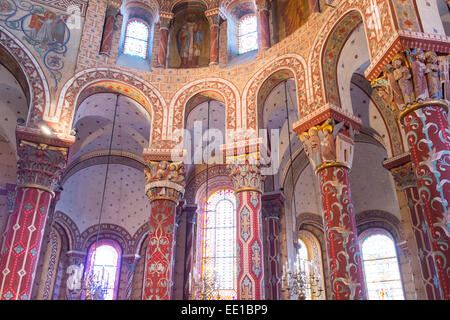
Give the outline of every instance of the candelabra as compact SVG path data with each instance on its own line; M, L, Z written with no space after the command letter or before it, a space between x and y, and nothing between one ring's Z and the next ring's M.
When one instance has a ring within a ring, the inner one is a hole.
M295 265L294 270L290 270L287 264L283 267L282 282L284 291L287 290L291 296L293 295L297 296L298 300L305 300L318 299L321 295L324 290L322 288L320 284L320 276L315 273L310 261L303 261L303 269L300 265L300 261L299 259ZM307 263L309 268L309 272L306 271L306 267Z
M71 274L68 279L66 284L67 300L105 300L107 294L109 281L109 274L107 274L107 278L105 282L105 270L106 269L102 268L102 274L101 278L98 277L99 273L95 274L93 269L87 275L86 274L82 282L82 277L84 266L81 264L80 266L74 265L70 266L68 270Z
M220 280L218 274L216 273L212 276L210 272L206 271L201 277L197 277L194 281L193 288L193 298L196 300L221 300L220 291Z

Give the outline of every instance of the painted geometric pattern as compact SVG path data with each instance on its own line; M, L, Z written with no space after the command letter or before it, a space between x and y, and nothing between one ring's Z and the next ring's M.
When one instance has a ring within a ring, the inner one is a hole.
M449 215L450 207L447 199L450 192L450 130L446 113L443 108L430 106L408 113L404 119L406 135L410 148L412 161L415 167L418 189L428 224L436 266L438 270L439 282L444 295L443 299L450 299L450 250L450 222Z
M259 300L264 298L263 271L262 267L263 259L261 234L262 230L261 217L261 196L259 192L249 191L243 191L236 194L237 202L237 231L239 262L237 291L238 289L238 300ZM251 233L247 237L247 231Z
M366 298L361 257L357 236L356 225L351 198L348 176L348 169L340 167L330 167L322 170L319 174L321 189L322 200L324 211L324 222L326 242L332 292L332 297L337 300L362 300Z
M392 1L395 10L397 21L399 25L400 29L406 30L414 32L421 32L421 31L413 0L394 0Z
M174 232L175 218L175 202L168 200L161 199L154 200L151 204L150 227L148 247L146 255L146 259L143 300L169 300L171 292L172 267L173 255Z
M34 275L41 246L43 228L44 228L48 210L51 199L51 194L42 190L31 188L19 188L17 192L16 201L17 206L11 217L11 227L7 233L5 242L6 252L2 257L0 261L0 270L3 276L0 286L1 299L27 299L30 297Z

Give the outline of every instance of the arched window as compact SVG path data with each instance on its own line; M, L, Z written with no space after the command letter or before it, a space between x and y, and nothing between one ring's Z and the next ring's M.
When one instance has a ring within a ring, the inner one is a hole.
M124 48L123 52L128 55L135 56L145 59L147 57L147 53L149 37L149 26L140 20L132 19L128 21L125 37Z
M207 209L203 216L202 224L203 228L202 259L202 276L215 280L217 289L215 292L216 297L211 297L217 299L233 299L237 297L236 288L236 247L235 243L236 225L235 217L236 213L236 202L233 190L225 189L216 192L208 198Z
M403 300L404 297L394 240L383 230L377 229L361 235L361 248L362 252L365 277L369 300Z
M102 288L103 298L105 300L115 300L117 296L117 290L120 270L121 250L120 246L115 241L99 240L97 246L97 250L95 242L89 249L87 269L85 275L85 279L89 279L91 274L95 277L90 279L92 284L94 281L96 286Z
M301 270L305 272L306 279L309 279L311 274L311 263L306 245L301 239L298 239L298 246L299 246L297 254L297 263L298 263ZM306 296L306 300L312 300L311 292L310 288L309 288L305 290Z
M243 54L250 51L258 49L257 25L257 20L256 15L250 14L243 17L239 20L238 27L238 53Z

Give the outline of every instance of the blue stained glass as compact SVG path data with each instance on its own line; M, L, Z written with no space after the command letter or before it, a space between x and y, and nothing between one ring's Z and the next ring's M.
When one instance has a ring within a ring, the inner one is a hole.
M126 32L124 48L124 54L140 57L144 59L147 57L147 53L149 32L149 27L140 20L130 20L128 23Z
M362 248L363 262L369 300L403 300L404 298L394 241L387 236L382 234L373 234L366 238L362 243Z
M238 48L239 54L241 54L254 50L258 49L257 26L257 20L255 15L248 15L244 17L239 21L238 34Z

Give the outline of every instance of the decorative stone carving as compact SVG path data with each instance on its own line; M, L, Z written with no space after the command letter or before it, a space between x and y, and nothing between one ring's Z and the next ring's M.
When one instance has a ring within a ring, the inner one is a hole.
M18 153L19 157L18 166L18 186L32 186L44 189L52 192L56 186L62 171L66 167L67 148L56 147L47 145L48 144L37 143L21 140L18 147Z
M150 162L146 162L146 166L144 170L146 181L146 192L151 202L154 198L161 197L169 198L176 202L184 192L185 178L185 169L184 164L165 161L156 162L151 160Z
M415 49L413 53L414 60L412 64L412 71L415 93L415 95L419 101L427 99L429 96L427 81L427 75L429 72L425 63L425 53L419 49Z
M407 61L402 54L397 54L393 59L392 64L394 68L394 78L397 82L401 90L403 97L404 104L407 106L412 104L416 99L414 92L413 84L412 79L412 75L410 70L407 66ZM401 108L405 106L399 106Z
M431 99L442 99L443 97L441 84L440 73L440 68L437 55L435 52L429 51L425 54L426 61L427 75L427 81Z

